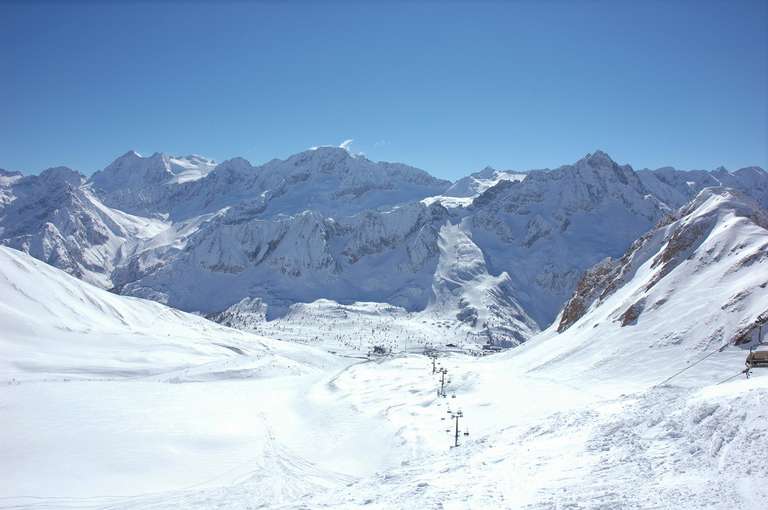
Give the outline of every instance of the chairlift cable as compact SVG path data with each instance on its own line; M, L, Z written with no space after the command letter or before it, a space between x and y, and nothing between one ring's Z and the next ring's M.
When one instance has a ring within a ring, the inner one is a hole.
M717 383L716 385L718 385L726 383L742 374L743 374L749 371L748 367L747 369L742 370L737 373L736 374L725 379Z
M689 369L697 365L716 353L721 352L731 343L726 343L726 344L711 352L707 354L695 362L680 370L674 374L663 381L653 386L652 389L663 385L670 381Z

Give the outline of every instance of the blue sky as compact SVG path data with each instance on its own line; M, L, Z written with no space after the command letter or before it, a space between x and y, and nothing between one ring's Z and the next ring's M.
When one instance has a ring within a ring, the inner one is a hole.
M486 166L517 169L552 167L571 162L598 148L637 168L673 165L684 169L768 165L768 1L577 2L544 1L489 3L232 3L213 7L200 2L78 4L2 3L0 11L0 168L33 172L62 163L89 174L131 148L143 153L202 154L221 160L238 155L258 163L315 146L355 139L352 148L375 160L402 161L425 169L438 176L453 179Z

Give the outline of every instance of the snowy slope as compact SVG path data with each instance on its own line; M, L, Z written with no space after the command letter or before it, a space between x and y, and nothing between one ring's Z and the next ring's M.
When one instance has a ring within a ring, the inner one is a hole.
M348 406L327 400L324 380L357 360L333 357L323 351L244 333L150 301L115 295L74 278L19 251L0 246L0 414L0 506L104 508L117 497L188 488L218 487L248 478L250 472L262 474L250 486L271 503L349 481L351 475L389 465L389 453L383 452L359 459L341 444L323 445L310 425L329 422L332 433L352 439L357 449L373 441L391 439L390 427L356 414ZM334 424L331 417L346 418Z
M768 215L753 200L729 188L707 188L666 222L639 239L622 258L610 264L612 268L579 289L569 301L556 324L548 331L550 335L558 329L564 333L557 337L563 358L570 352L578 352L578 356L569 356L560 364L567 366L570 374L588 370L593 376L612 377L618 369L638 371L637 379L649 383L684 366L701 355L734 341L748 331L759 315L768 311ZM611 350L622 353L622 359L608 360ZM621 338L621 345L609 345L616 338Z
M457 319L465 326L469 326L478 343L490 342L509 347L522 343L539 330L538 326L516 300L509 275L505 272L495 276L489 273L482 251L462 229L460 225L452 225L448 222L441 228L438 244L440 253L432 287L435 298L427 309L431 313Z
M0 246L0 323L3 327L0 346L0 376L3 380L78 379L102 378L119 379L164 374L207 363L223 362L238 357L238 351L248 354L253 361L268 355L271 365L289 371L302 369L303 348L259 337L213 323L197 316L184 313L151 301L116 295L83 282L16 250ZM313 354L322 361L323 356L319 351ZM254 364L255 375L260 362Z

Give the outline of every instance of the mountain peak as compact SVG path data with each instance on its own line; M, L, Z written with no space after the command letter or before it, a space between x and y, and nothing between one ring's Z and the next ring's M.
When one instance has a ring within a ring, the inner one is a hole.
M214 170L217 172L226 171L242 172L246 172L250 171L254 168L248 160L242 157L235 157L226 160L217 165Z
M481 170L470 175L476 178L487 179L495 177L497 173L496 169L490 166L486 166Z
M84 181L84 177L78 172L66 166L55 167L49 168L40 173L40 177L51 182L52 180L65 182L73 186L79 186Z
M167 182L174 177L168 157L161 153L155 153L149 157L144 157L135 151L131 150L118 158L105 168L93 174L91 181L101 190L111 192L117 192L121 194L129 195L154 184Z
M605 152L601 150L597 150L593 153L589 153L579 162L585 162L593 166L605 166L612 165L616 162Z
M144 157L136 151L132 149L118 157L115 161L126 159L141 159Z
M3 177L21 177L22 175L23 174L19 171L11 171L0 168L0 176Z
M306 151L300 152L294 156L303 155L320 155L325 156L332 155L341 158L352 157L356 156L349 150L349 145L343 146L336 146L324 145L311 148Z

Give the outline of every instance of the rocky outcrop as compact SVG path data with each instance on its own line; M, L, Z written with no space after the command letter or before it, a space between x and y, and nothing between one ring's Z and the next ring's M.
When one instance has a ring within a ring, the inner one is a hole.
M636 300L620 309L616 319L623 326L635 324L647 306L644 295L665 279L682 264L690 261L692 265L691 273L702 271L728 257L737 255L735 264L725 269L726 275L743 270L747 265L758 264L768 259L767 245L739 256L739 246L746 247L746 242L728 250L717 251L711 248L702 254L700 247L720 230L728 226L745 223L761 229L768 229L768 217L756 202L738 191L725 188L708 188L699 193L695 199L674 213L666 216L653 229L633 243L629 250L618 261L606 260L586 271L560 315L557 331L562 333L585 316L590 309L597 307L633 278L641 266L645 266L646 278ZM737 310L739 303L753 292L748 289L743 289L723 304L722 310ZM656 308L667 302L665 298L653 304Z

